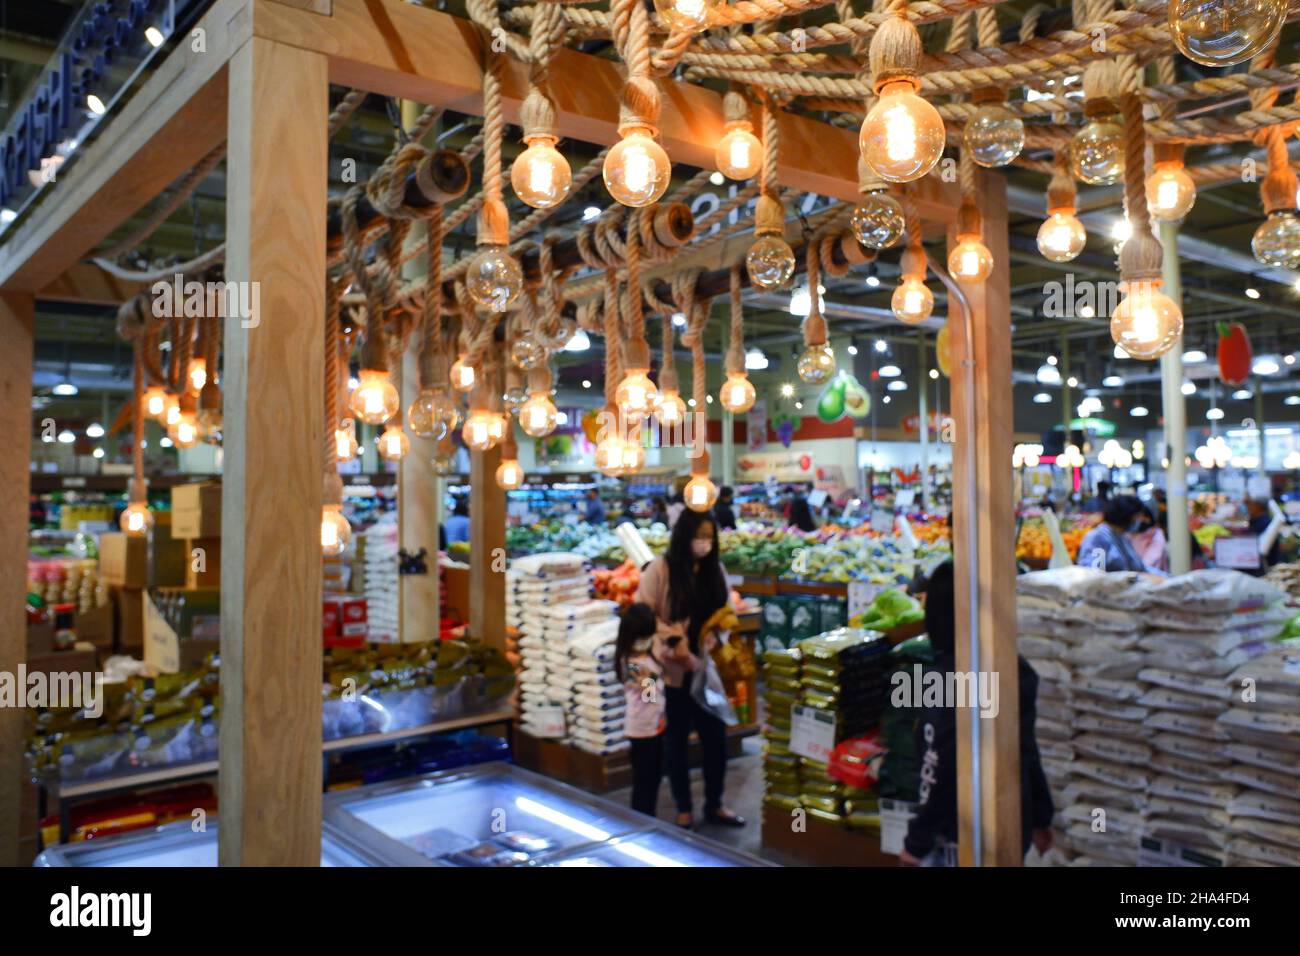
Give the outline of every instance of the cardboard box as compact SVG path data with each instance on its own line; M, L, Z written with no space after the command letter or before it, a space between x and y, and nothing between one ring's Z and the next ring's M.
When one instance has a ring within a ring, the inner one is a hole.
M114 609L111 601L102 607L96 608L84 613L77 613L74 618L73 625L77 641L92 644L101 655L111 654L114 648Z
M30 659L34 657L50 654L54 652L55 629L52 623L45 623L41 624L29 624L27 628L26 658Z
M165 511L160 511L155 514L155 524L152 539L152 557L149 587L183 586L186 581L186 571L190 553L185 539L174 537L172 533L172 513Z
M217 537L191 538L186 543L185 586L188 589L205 588L216 588L220 586L221 555L221 539Z
M117 652L141 658L143 653L144 637L144 614L142 597L144 592L140 589L114 588L112 592L116 623L115 636L115 647Z
M99 580L109 586L137 589L145 588L148 580L148 538L129 536L123 533L105 533L100 535Z
M171 533L174 538L187 539L219 537L221 532L221 484L213 482L207 482L174 486L171 493L172 515Z
M323 643L325 647L363 647L368 635L366 599L350 595L328 595L324 597L322 613Z
M58 651L48 654L29 658L25 664L27 674L40 673L48 675L52 674L75 673L79 674L88 673L95 674L98 670L98 656L93 648L85 647L84 648L65 651Z

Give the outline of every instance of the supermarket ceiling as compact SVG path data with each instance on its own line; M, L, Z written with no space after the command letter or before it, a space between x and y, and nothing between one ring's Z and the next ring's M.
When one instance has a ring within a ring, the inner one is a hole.
M1079 187L1079 216L1089 230L1086 250L1073 262L1053 265L1038 252L1035 237L1043 217L1050 149L1027 146L1023 155L1032 167L1004 169L1008 190L1017 431L1041 431L1062 420L1062 387L1035 382L1035 373L1050 354L1081 384L1071 394L1072 405L1085 397L1082 388L1095 389L1108 415L1134 431L1154 427L1159 415L1160 387L1158 366L1114 358L1106 318L1096 315L1047 316L1053 283L1116 279L1116 230L1123 222L1121 187ZM1202 187L1180 233L1186 348L1204 350L1213 360L1216 322L1246 323L1257 353L1287 354L1300 347L1300 274L1259 266L1250 253L1250 238L1262 219L1257 183L1236 179ZM881 363L895 364L914 387L877 406L882 425L917 411L916 388L935 359L921 361L914 331L894 321L888 309L901 249L894 249L840 277L823 277L831 337L856 341L858 375L882 398L885 383L870 376ZM48 398L51 384L68 375L83 393L50 406L71 418L98 415L103 391L119 400L129 384L129 351L115 340L111 307L40 302L37 323L37 394ZM0 123L8 125L81 5L74 0L0 0ZM218 165L124 266L181 261L224 240L225 171ZM1211 403L1223 406L1228 422L1259 414L1254 389L1259 387L1268 421L1295 420L1300 406L1284 405L1285 397L1300 393L1300 366L1281 363L1279 372L1247 387L1236 399L1223 385L1212 391L1213 366L1190 367L1189 424L1203 424ZM761 387L794 380L793 357L799 346L799 319L790 312L790 294L748 291L745 299L748 344L762 349L771 361L769 377L755 376ZM342 159L353 159L362 180L388 155L394 136L394 104L373 94L331 143L331 192L343 195ZM998 7L1004 43L1018 39L1025 15L1038 8L1037 37L1070 26L1070 4L1009 0ZM598 178L568 200L547 228L572 235L589 215L611 202ZM602 342L594 337L590 352L560 354L561 386L578 388L582 378L599 380ZM1188 146L1187 165L1239 163L1246 156L1263 157L1249 142ZM439 124L442 145L463 148L479 130L479 117L445 113ZM448 257L464 257L474 245L472 217L445 241ZM818 111L816 100L794 99L787 108L845 125L857 125L852 114ZM1180 57L1175 59L1178 82L1245 70L1247 65L1214 72ZM1278 63L1296 62L1300 23L1285 27L1277 52ZM563 148L575 170L596 154L595 146L565 141ZM694 201L700 213L728 195L730 186L710 186ZM1216 100L1211 108L1225 117L1250 108L1245 93L1238 99ZM833 4L805 12L801 23L812 26L836 18ZM943 44L945 22L920 27L928 48ZM1210 107L1194 100L1179 102L1178 118L1206 116ZM146 206L104 243L107 247L139 225L152 209ZM832 201L804 196L790 206L812 215ZM578 44L588 54L613 55L608 40L596 38ZM463 0L427 0L425 5L463 16ZM935 234L926 244L937 260L945 260L945 237ZM506 163L520 148L517 128L506 136ZM206 4L178 2L180 24ZM698 170L676 164L674 185L686 182ZM944 314L942 284L932 281L937 315ZM1148 420L1128 420L1134 405L1152 409ZM1062 89L1041 91L1072 96L1079 87L1068 80ZM507 189L513 217L526 211ZM879 338L889 345L888 355L869 347ZM1290 103L1296 93L1285 89L1278 102ZM721 349L720 325L709 350ZM753 214L746 207L737 221L741 227ZM721 90L724 80L699 80ZM334 89L332 103L347 91ZM1051 400L1033 401L1043 391ZM847 46L826 51L847 54Z

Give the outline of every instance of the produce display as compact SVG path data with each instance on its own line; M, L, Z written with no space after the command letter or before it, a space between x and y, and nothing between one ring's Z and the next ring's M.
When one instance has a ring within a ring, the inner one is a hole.
M623 547L613 529L606 525L594 525L584 522L571 523L559 520L547 520L528 525L511 525L506 532L506 549L510 555L522 555L552 552L570 552L578 554L589 560L604 563L618 563L627 559ZM670 533L661 523L639 529L644 540L654 554L662 554L667 548ZM462 546L468 554L468 542Z
M1022 521L1016 548L1017 560L1047 561L1051 558L1052 548L1050 537L1043 518L1035 514L1029 514ZM1061 534L1072 562L1076 560L1081 542L1088 532L1100 522L1101 516L1092 512L1060 518Z
M597 568L592 571L592 593L595 598L617 602L620 608L631 604L640 582L640 572L634 563L629 560L614 569Z
M1214 550L1214 543L1217 538L1232 536L1232 532L1219 523L1209 522L1200 525L1192 530L1193 535L1204 552L1211 555Z
M849 626L880 631L889 631L902 626L923 622L925 617L924 608L917 599L896 589L888 588L880 592L866 611L850 619Z

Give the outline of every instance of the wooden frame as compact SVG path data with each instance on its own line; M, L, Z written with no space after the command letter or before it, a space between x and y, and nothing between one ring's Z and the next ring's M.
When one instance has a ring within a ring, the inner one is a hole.
M322 355L327 87L332 82L468 112L481 111L482 52L479 29L465 20L396 0L218 0L199 22L207 43L202 54L183 41L43 201L40 215L21 224L0 249L0 341L6 342L4 383L16 383L29 368L31 293L68 286L88 250L229 136L228 280L262 282L263 324L252 330L228 319L225 406L227 445L223 560L222 863L315 865L320 829L319 674L320 571L317 546L321 463L321 367L301 356ZM973 341L954 335L955 357L970 356L975 400L958 435L958 458L972 461L979 478L974 511L957 511L958 534L971 550L958 558L958 579L975 565L979 589L959 606L959 634L977 619L981 642L962 667L1001 670L1004 704L981 750L984 862L1010 863L1012 821L1018 838L1015 684L1015 616L1010 541L1001 489L1010 489L1009 328L1005 201L985 177L980 200L997 269L975 302ZM786 113L780 119L783 146L779 172L783 185L852 202L858 197L856 133ZM615 142L622 68L614 61L565 49L558 53L551 71L560 134L604 145ZM492 571L493 549L504 534L504 501L492 480L497 454L474 455L475 531L471 624L493 644L504 635L503 576ZM709 167L722 122L721 96L690 84L664 83L663 144L676 162ZM10 456L0 530L10 555L25 553L25 456ZM0 713L0 828L18 817L11 780L20 760L21 733ZM956 186L931 175L908 192L923 220L949 227L956 213ZM511 61L503 79L505 116L515 122L526 87L526 67ZM18 429L29 413L25 394L5 384L5 411ZM6 631L0 638L0 667L22 660L21 638ZM972 794L965 784L960 798L963 825L970 833ZM11 559L1 573L11 593L20 562ZM0 829L0 860L8 856L13 837Z

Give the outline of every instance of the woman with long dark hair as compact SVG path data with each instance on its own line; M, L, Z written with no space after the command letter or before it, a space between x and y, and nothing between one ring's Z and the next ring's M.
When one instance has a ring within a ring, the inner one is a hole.
M723 721L699 705L689 690L693 673L705 666L703 656L712 650L713 634L701 635L702 626L728 602L728 587L719 556L717 525L711 514L684 509L673 527L668 551L645 567L635 600L648 604L655 613L666 650L662 658L667 723L664 739L664 758L673 796L678 808L677 825L689 828L694 819L687 758L690 730L697 731L702 749L705 790L705 821L728 826L744 826L744 820L722 804L726 764L726 733Z

